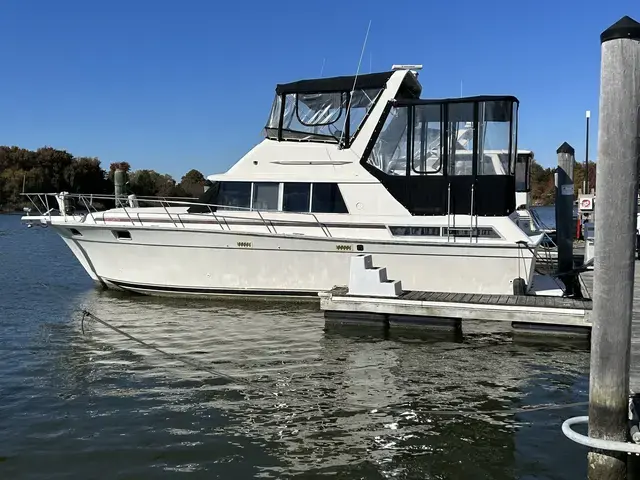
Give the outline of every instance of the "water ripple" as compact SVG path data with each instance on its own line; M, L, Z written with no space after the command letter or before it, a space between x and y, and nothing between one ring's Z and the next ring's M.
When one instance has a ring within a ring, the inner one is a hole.
M3 334L0 338L0 475L4 478L170 478L183 472L199 478L316 478L333 475L338 478L433 479L456 478L489 479L573 479L584 473L585 451L563 438L558 426L565 417L583 413L582 409L495 414L528 405L584 401L587 397L588 352L576 349L519 344L500 326L473 325L463 342L418 339L399 334L389 338L370 330L327 331L317 306L293 303L168 300L137 297L95 290L59 240L47 230L20 230L15 218L0 217L0 228L7 268L0 269L0 289L5 299L0 305ZM85 319L83 335L78 310L83 307L126 332L177 357L169 357L134 342L95 321ZM484 412L474 416L442 415L433 411L458 409ZM214 369L239 381L212 375Z

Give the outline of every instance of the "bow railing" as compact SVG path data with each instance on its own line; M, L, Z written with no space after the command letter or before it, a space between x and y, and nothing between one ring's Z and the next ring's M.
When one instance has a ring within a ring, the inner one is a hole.
M233 226L241 222L262 225L269 234L278 234L273 218L264 218L281 212L277 211L204 203L192 198L179 197L121 196L101 194L74 194L64 193L22 193L36 209L40 216L50 221L53 216L61 216L76 221L85 222L88 217L94 223L107 223L117 221L122 221L135 226L142 226L169 222L176 228L185 228L189 225L205 223L219 226L221 230L234 231ZM293 215L300 216L300 220L290 219L277 219L278 226L318 226L325 237L331 239L332 235L327 225L321 222L314 212L287 212L289 217ZM146 207L158 207L159 211L145 212ZM25 220L31 215L31 208L25 208L26 215ZM188 212L189 207L198 207L199 212Z

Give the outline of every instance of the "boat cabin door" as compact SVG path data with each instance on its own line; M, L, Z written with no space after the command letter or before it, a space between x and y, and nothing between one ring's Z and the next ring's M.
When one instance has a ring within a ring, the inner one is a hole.
M446 142L444 155L447 168L446 173L450 199L448 213L453 214L479 216L501 216L510 214L515 206L515 159L516 139L514 118L517 114L517 103L509 99L480 98L473 99L463 99L446 104L445 131Z

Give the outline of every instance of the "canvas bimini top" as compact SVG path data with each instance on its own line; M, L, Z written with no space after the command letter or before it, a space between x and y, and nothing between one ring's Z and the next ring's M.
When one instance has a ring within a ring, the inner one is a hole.
M276 87L276 94L279 95L295 93L322 93L351 92L352 90L375 89L380 89L385 87L388 81L394 72L388 71L386 72L373 73L354 76L345 76L311 79L306 79L284 84L278 84ZM418 97L421 92L421 87L415 76L408 76L406 82L406 90L413 90L414 96Z

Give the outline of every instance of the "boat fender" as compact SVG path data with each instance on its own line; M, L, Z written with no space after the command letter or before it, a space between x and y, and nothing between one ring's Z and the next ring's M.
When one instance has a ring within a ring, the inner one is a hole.
M513 294L516 295L526 295L526 283L524 279L519 277L513 280Z

